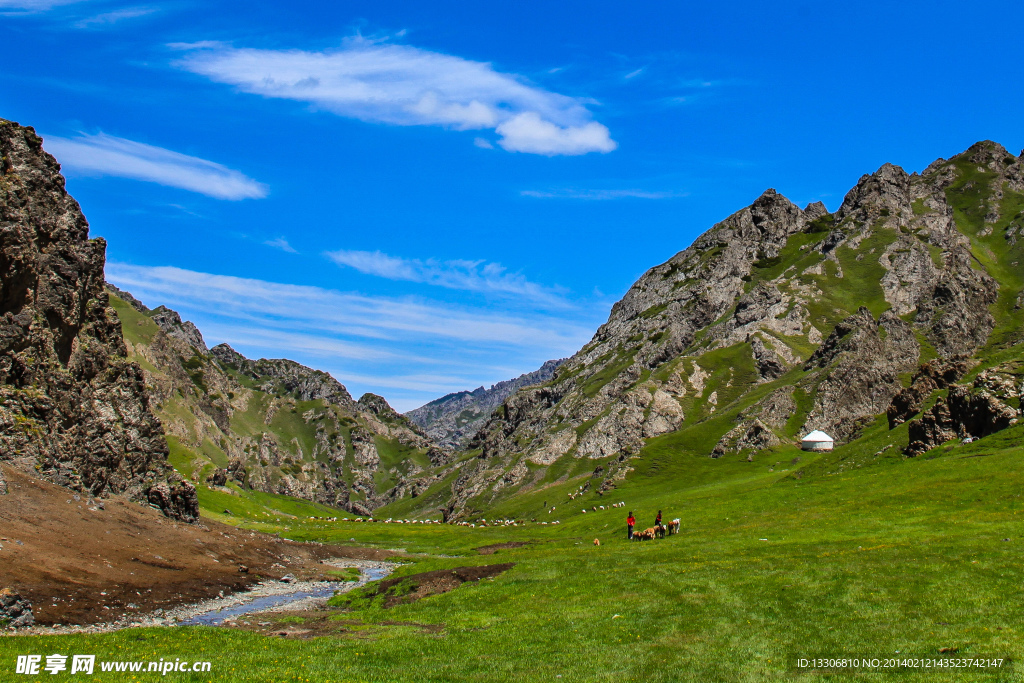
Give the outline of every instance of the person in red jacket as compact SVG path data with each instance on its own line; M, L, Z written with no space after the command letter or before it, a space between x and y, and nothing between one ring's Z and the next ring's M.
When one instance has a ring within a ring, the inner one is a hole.
M635 518L632 511L630 511L627 518L627 539L630 540L633 538L633 531L635 524Z

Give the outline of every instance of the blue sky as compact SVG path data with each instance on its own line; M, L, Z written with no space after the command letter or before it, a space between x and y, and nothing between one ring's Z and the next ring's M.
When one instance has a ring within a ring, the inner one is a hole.
M717 221L774 187L800 205L820 199L832 210L861 175L892 161L914 172L981 139L995 139L1017 154L1024 145L1019 39L1024 10L1020 2L703 3L539 2L153 2L0 0L0 116L35 127L60 162L95 234L108 238L108 279L153 305L167 304L198 324L211 344L226 341L250 357L288 357L331 372L356 395L374 390L404 411L445 393L504 380L576 351L606 318L610 307L646 269L664 261Z

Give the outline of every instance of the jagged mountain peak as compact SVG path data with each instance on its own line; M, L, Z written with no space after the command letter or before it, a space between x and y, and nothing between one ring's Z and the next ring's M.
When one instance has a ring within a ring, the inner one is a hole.
M358 400L358 404L378 416L387 419L400 419L401 417L390 405L384 397L373 393L367 392L362 395Z

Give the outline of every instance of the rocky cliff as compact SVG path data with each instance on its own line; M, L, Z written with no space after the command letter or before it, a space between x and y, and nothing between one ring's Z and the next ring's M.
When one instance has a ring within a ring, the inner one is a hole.
M105 242L100 238L90 239L88 224L76 201L67 194L57 161L43 150L43 142L32 129L0 119L0 388L0 458L32 465L51 481L92 496L120 494L156 505L170 516L191 521L198 515L196 492L167 463L168 451L160 423L151 408L141 368L127 358L120 323L104 289Z
M510 380L500 382L487 389L482 386L472 391L454 392L404 414L408 419L423 429L426 434L440 444L456 450L464 448L497 407L519 389L547 382L554 376L555 371L566 359L546 361L539 369Z
M130 294L110 286L111 301L120 314L129 355L143 367L144 380L168 436L172 461L179 471L206 487L240 487L303 498L365 514L385 504L411 496L439 480L451 457L378 396L368 393L356 402L342 384L328 374L285 359L248 359L225 343L208 350L200 331L177 313L162 306L151 310Z
M997 144L983 141L949 160L939 159L918 175L889 164L860 179L834 214L818 202L801 208L773 190L710 229L686 249L643 275L614 307L591 341L560 367L548 383L517 392L505 401L468 445L479 456L463 467L452 489L451 511L482 509L505 496L537 487L556 463L563 477L594 470L604 491L631 470L630 462L650 439L675 432L692 435L685 448L710 457L756 457L815 428L832 434L839 444L850 443L894 414L893 428L915 416L928 397L995 353L1014 355L1024 348L1020 302L1024 288L1024 163ZM933 416L930 442L974 429L986 433L1011 419L1008 412L986 421L974 413L996 408L985 398L965 398L958 393L947 401L954 414ZM932 361L959 364L930 387L920 382L915 396L903 393L923 364Z

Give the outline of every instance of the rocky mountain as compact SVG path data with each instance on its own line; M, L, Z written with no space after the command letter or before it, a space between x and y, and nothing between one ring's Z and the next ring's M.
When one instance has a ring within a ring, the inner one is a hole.
M464 448L497 407L519 389L546 382L554 376L555 371L566 359L546 361L539 369L510 380L500 382L487 389L482 386L472 391L454 392L404 414L408 419L423 429L426 434L439 444L457 450Z
M1024 349L1024 162L997 144L985 141L948 160L939 159L918 175L889 164L860 179L834 214L819 202L801 208L773 190L704 233L690 247L645 273L616 305L590 342L559 367L552 380L509 396L468 445L474 454L451 485L450 512L480 510L507 496L531 490L560 471L560 479L593 471L594 485L605 492L632 469L630 463L650 440L673 433L687 435L682 449L712 458L743 457L751 461L815 428L827 431L841 445L890 427L910 456L954 437L982 436L1019 419Z
M230 490L233 486L303 498L365 514L385 504L413 495L439 480L452 455L436 445L413 424L393 410L383 398L369 393L355 402L345 387L330 375L286 359L248 359L224 343L209 349L197 327L164 306L151 310L127 292L108 286L123 326L128 353L143 368L144 382L167 436L173 465L182 473L204 485Z
M32 129L0 119L0 427L0 459L36 469L49 480L95 498L117 493L156 506L172 517L192 521L198 516L197 491L168 465L168 448L144 385L144 371L128 358L119 320L104 290L105 241L101 238L89 239L89 226L76 201L67 194L57 161L43 150L42 141Z

